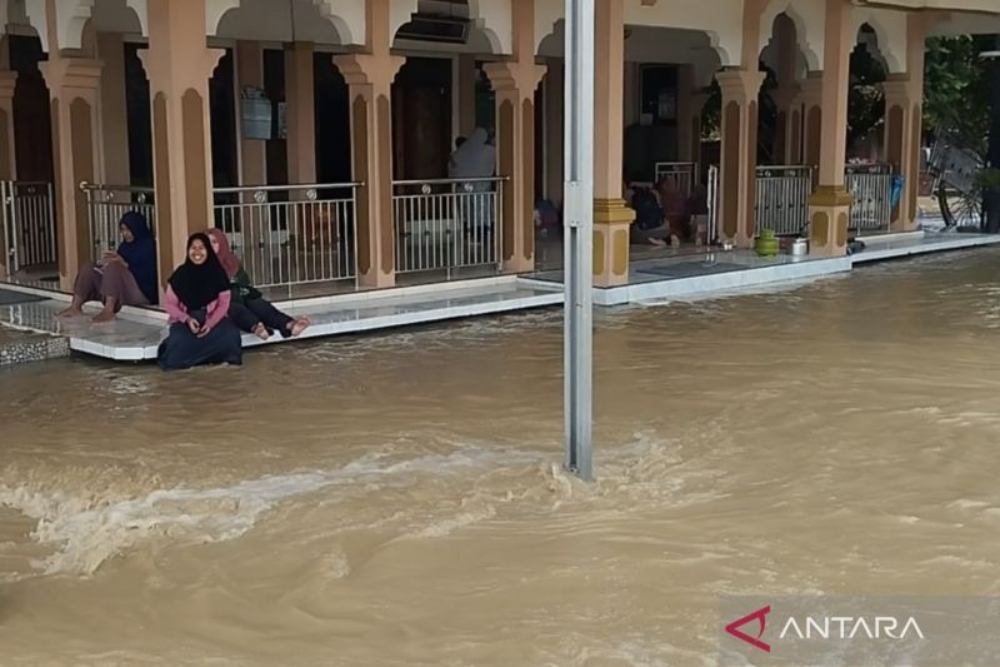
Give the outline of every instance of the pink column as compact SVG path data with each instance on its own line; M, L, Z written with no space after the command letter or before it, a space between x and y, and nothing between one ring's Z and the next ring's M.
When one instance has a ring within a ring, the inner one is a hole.
M263 69L263 50L260 42L250 41L239 41L236 45L237 97L238 102L246 87L264 89ZM262 140L244 138L241 128L240 145L240 183L246 186L267 184L266 161L266 142ZM241 118L240 102L237 104L237 121Z
M315 112L313 44L297 42L285 51L287 118L288 176L290 184L309 184L316 182Z
M366 53L335 56L334 61L350 87L353 179L363 184L358 190L355 210L357 234L357 268L360 284L374 288L389 287L395 284L395 237L392 206L392 134L391 89L393 80L406 59L390 54L390 0L366 0Z
M100 172L99 157L99 91L101 63L96 59L62 56L54 46L47 61L39 64L50 93L50 103L52 122L58 248L60 283L63 289L70 289L81 264L91 260L92 250L86 200L79 187L81 181L94 182ZM53 38L49 44L58 44Z
M720 235L740 247L750 247L753 241L755 224L754 213L756 190L756 156L758 117L758 95L765 76L764 72L744 70L726 70L716 75L722 91L722 136L719 193L720 191Z
M810 73L799 83L799 93L796 104L800 109L801 132L798 138L798 160L803 164L818 168L820 158L822 138L821 133L823 114L822 86L823 72L815 71ZM818 179L818 170L815 178Z
M820 145L819 184L809 202L810 228L810 254L824 256L838 256L846 253L847 235L852 198L845 188L846 136L849 83L849 60L856 38L850 18L851 5L849 0L826 0L826 17L824 67L821 92L822 119L820 127Z
M102 167L100 177L103 183L115 185L130 185L130 168L128 126L125 81L124 39L120 33L97 33L97 42L98 54L103 64L100 85L100 124L102 155Z
M594 208L594 242L593 261L594 285L603 287L626 284L629 276L630 228L636 215L623 199L624 67L624 3L614 0L596 0L595 69Z
M186 255L186 240L191 233L204 230L213 225L213 190L208 82L224 51L208 48L204 30L205 0L148 0L149 16L149 49L141 55L149 79L152 104L154 179L157 213L157 229L160 279L163 283Z

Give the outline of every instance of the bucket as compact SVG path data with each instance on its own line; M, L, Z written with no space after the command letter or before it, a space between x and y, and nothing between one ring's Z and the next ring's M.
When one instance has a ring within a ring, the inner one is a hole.
M804 238L798 238L793 241L790 249L791 255L798 257L808 255L808 240Z

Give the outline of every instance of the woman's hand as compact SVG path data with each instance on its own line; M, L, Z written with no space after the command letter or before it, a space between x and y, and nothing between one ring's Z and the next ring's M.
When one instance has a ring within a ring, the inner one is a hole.
M198 338L203 338L208 335L213 328L206 323L205 325L200 327L200 329L196 334Z
M187 320L187 325L192 334L200 337L202 328L201 324L194 318L192 317Z

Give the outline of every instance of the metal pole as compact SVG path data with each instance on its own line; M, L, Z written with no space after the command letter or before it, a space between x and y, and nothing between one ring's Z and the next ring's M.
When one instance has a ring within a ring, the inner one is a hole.
M564 348L566 468L587 482L593 479L592 454L592 309L593 180L595 19L594 0L566 0L566 45L565 170L566 178L564 198L565 250L565 335Z

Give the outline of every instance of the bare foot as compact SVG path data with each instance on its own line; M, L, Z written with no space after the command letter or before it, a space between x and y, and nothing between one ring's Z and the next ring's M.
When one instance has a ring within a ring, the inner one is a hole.
M650 244L656 247L665 247L667 243L661 239L652 237L647 240Z
M678 248L681 246L681 242L678 236L676 235L671 235L670 239L670 243L673 248Z
M299 317L291 323L290 332L293 337L298 336L307 328L312 324L308 317Z
M254 328L252 333L262 340L265 341L269 339L270 335L266 327L262 323L258 323Z
M83 314L82 310L79 306L71 305L71 306L57 313L55 317L62 318L69 318L78 317Z
M93 318L92 322L97 324L109 322L115 319L115 314L113 310L105 309L100 313Z

